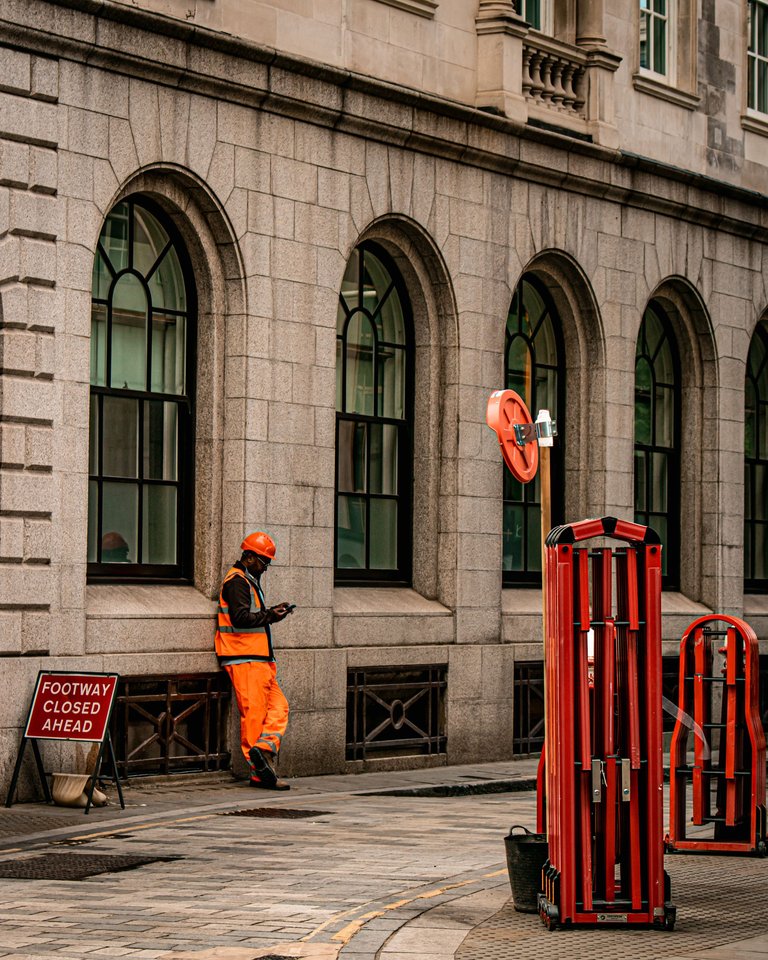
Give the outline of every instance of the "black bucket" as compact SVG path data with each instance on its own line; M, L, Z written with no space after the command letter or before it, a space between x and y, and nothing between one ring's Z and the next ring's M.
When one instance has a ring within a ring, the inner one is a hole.
M507 865L512 893L514 909L519 912L537 913L537 896L541 889L541 869L548 856L546 835L532 833L523 826L514 825L505 839ZM516 829L524 832L515 835Z

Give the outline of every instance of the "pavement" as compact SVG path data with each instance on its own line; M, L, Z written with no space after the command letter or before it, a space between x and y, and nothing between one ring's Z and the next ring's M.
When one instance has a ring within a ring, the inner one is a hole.
M502 839L512 824L535 828L535 759L499 763L412 771L293 779L288 793L256 790L225 775L131 782L125 787L126 809L121 811L112 787L109 806L89 812L37 803L17 804L0 812L0 959L7 960L122 958L148 960L282 960L304 957L319 960L508 960L563 958L664 958L668 960L757 960L768 955L768 859L674 854L665 858L678 915L675 931L605 928L547 931L536 916L513 910Z

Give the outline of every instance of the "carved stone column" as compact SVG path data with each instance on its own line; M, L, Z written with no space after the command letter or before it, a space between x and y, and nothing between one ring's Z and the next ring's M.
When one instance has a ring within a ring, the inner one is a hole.
M480 0L476 24L478 48L477 83L476 105L523 123L527 120L527 106L523 91L523 41L529 29L527 24L515 11L512 0Z
M604 18L604 0L577 0L576 42L578 46L597 47L606 45Z

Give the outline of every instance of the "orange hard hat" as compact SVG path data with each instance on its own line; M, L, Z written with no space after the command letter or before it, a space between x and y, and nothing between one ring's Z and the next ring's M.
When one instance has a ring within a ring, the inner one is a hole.
M261 531L250 533L241 544L241 550L254 552L258 555L272 559L275 557L276 549L274 542L269 535Z

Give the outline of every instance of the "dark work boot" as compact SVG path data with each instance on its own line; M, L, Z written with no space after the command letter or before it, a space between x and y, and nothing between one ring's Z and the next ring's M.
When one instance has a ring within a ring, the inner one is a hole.
M272 757L268 752L254 746L249 753L251 763L253 768L253 772L258 779L255 784L274 790L278 778L272 765Z

